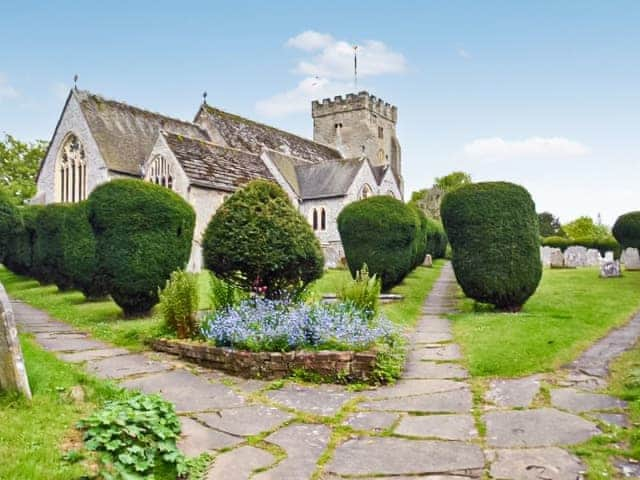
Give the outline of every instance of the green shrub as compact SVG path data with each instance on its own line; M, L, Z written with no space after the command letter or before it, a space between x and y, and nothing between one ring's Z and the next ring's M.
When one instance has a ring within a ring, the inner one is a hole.
M236 286L221 279L211 272L209 276L210 290L209 299L212 310L217 310L226 309L238 305L243 299L247 298L246 293Z
M95 412L89 417L79 422L78 427L84 431L84 442L88 450L98 452L101 478L119 478L128 479L151 478L158 467L172 466L175 471L175 478L180 478L187 473L186 459L177 446L181 427L173 405L157 395L137 394L131 398L106 402L103 408Z
M88 206L86 202L71 204L66 207L63 226L61 252L61 260L59 268L63 277L70 279L71 285L82 292L88 300L92 300L104 298L108 295L107 280L103 274L99 272L96 251L96 240L88 219Z
M45 206L40 210L35 223L35 239L33 249L33 259L32 272L34 277L42 283L55 283L60 290L69 290L73 285L72 278L66 273L63 267L63 247L65 240L65 217L70 206L62 204L50 204Z
M427 217L423 211L415 205L409 204L409 208L413 210L416 216L417 226L416 236L415 237L413 246L414 254L414 258L412 264L413 268L423 264L427 253L428 234L429 226Z
M9 241L13 236L17 234L22 225L20 215L18 210L11 200L4 192L0 192L0 262L4 261L6 254Z
M101 185L94 190L88 200L89 220L96 239L96 250L99 272L105 276L109 293L127 316L147 314L158 301L158 288L163 286L173 271L185 267L190 255L195 219L195 214L191 206L174 192L166 188L138 180L119 179Z
M355 278L348 281L343 284L338 294L338 298L343 301L352 303L357 308L366 313L369 318L373 318L377 315L379 308L379 297L381 289L381 284L376 275L370 276L368 268L365 263L360 271L356 272Z
M342 241L349 269L353 277L366 263L370 272L380 278L382 287L385 291L398 284L412 270L416 256L415 244L419 229L418 218L413 210L401 201L388 196L376 196L348 204L338 216L338 228Z
M209 223L203 238L203 253L205 266L222 279L246 291L253 290L270 298L277 298L283 295L296 295L303 291L305 286L322 275L324 262L320 245L306 219L294 208L285 192L273 182L256 180L234 193L218 210Z
M439 221L433 219L427 218L427 238L426 253L430 254L433 259L441 258L445 258L448 242L446 234L442 225Z
M570 246L575 245L574 240L566 237L554 236L548 236L550 237L545 237L541 239L542 246L546 246L554 248L560 248L563 252Z
M575 239L555 236L547 237L541 239L542 246L547 246L555 248L559 248L564 252L569 246L583 246L589 249L597 249L602 256L608 251L613 252L615 258L619 258L621 251L620 245L613 236L601 237L584 237Z
M463 186L447 194L443 200L441 213L453 253L453 265L456 277L466 295L478 301L492 304L501 309L512 311L517 311L535 291L541 278L542 268L539 251L538 221L533 200L523 187L505 182L488 182Z
M7 252L4 263L8 269L17 274L35 276L33 266L33 255L36 233L37 218L44 207L39 205L19 207L19 224L17 230L9 239L7 246Z
M165 288L159 292L160 303L159 308L165 322L172 332L176 333L178 338L193 338L197 333L197 315L199 304L197 277L193 274L180 270L176 270L167 281Z
M612 230L613 235L623 248L640 248L640 211L634 211L621 215L616 221Z

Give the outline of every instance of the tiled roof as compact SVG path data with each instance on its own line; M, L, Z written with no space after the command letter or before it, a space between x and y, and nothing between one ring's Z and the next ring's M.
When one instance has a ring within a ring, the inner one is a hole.
M201 108L195 121L206 129L215 129L215 132L209 131L211 138L215 139L217 132L226 145L233 148L249 151L259 155L263 148L279 151L287 155L314 162L318 162L341 158L341 154L335 149L330 147L279 129L247 119L237 115L228 113L205 104Z
M311 199L326 198L346 195L358 172L366 160L362 158L357 159L337 160L315 164L297 165L295 169L300 191L301 198L306 200Z
M233 191L249 181L255 179L266 179L275 181L259 155L221 146L205 141L163 131L162 134L167 144L193 184L209 188Z
M121 102L106 99L86 91L73 91L77 99L97 145L108 168L115 171L136 175L140 175L140 167L148 158L159 131L164 130L198 139L209 140L208 134L197 125L131 106Z

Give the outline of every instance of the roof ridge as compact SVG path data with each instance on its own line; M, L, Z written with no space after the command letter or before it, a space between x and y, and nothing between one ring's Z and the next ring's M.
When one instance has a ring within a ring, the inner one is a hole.
M88 90L84 90L72 89L72 92L76 95L81 93L94 98L101 102L117 104L126 108L139 111L139 112L165 118L166 119L194 127L196 127L203 132L207 134L206 130L196 123L187 120L181 119L134 105L132 105L124 101L117 100L112 98L108 98L103 95L92 92Z
M202 106L206 110L217 112L239 121L246 122L262 127L280 132L287 135L303 140L334 151L339 154L341 153L337 149L333 147L302 136L264 123L221 109L208 104L203 104Z

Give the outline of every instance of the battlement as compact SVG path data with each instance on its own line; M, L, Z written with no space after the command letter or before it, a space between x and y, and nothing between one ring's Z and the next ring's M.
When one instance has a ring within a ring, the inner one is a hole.
M397 107L374 96L365 91L361 91L358 94L350 93L345 96L335 96L333 100L329 98L325 98L321 102L316 100L312 102L312 117L315 118L345 112L356 110L369 110L395 123L397 122Z

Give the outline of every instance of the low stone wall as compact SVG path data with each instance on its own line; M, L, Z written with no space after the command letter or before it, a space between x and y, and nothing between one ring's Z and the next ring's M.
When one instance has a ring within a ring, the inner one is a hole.
M177 355L200 365L223 371L230 374L247 378L276 379L285 377L293 373L297 370L302 370L333 378L341 377L356 381L368 381L373 377L373 373L376 363L376 351L357 352L349 351L296 351L283 353L279 352L253 352L213 346L202 342L168 339L158 339L151 344L155 350Z

